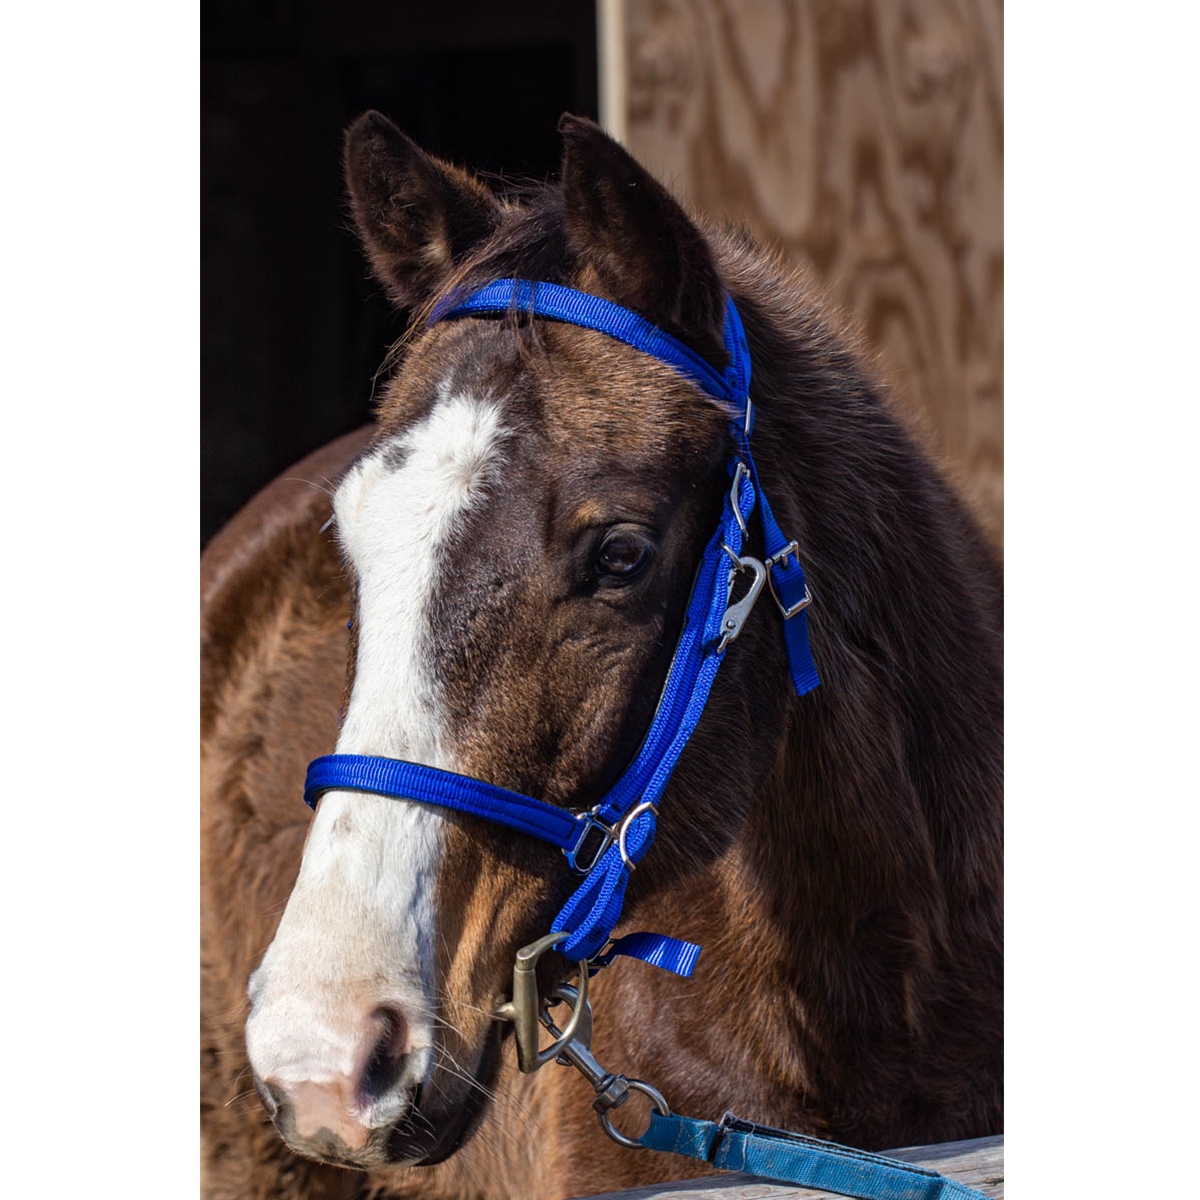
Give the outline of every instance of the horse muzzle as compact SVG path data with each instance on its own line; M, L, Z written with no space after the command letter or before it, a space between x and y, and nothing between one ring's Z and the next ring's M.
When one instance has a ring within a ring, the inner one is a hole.
M309 1157L363 1166L380 1160L389 1129L411 1111L424 1064L411 1044L409 1024L398 1007L368 1007L346 1000L338 1004L308 1005L288 996L254 1011L247 1028L247 1043L256 1089L277 1130L292 1149Z
M463 1074L449 1081L431 1067L432 1051L414 1044L410 1026L399 1007L367 1007L347 1002L334 1006L299 1005L288 997L253 1012L247 1027L247 1043L255 1088L280 1137L294 1152L317 1161L360 1168L437 1163L452 1154L472 1130L498 1073L501 1025L492 1022L480 1052L475 1077L465 1095L460 1095Z

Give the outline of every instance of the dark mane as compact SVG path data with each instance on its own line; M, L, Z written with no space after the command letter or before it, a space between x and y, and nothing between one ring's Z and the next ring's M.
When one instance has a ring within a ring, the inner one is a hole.
M761 877L784 882L790 899L778 915L806 956L795 982L810 1014L816 1010L858 1050L852 1061L827 1062L841 1087L877 1055L880 1064L904 1044L927 1062L976 1058L980 1074L971 1080L947 1073L943 1111L907 1109L903 1084L891 1092L896 1120L933 1130L997 1127L1001 1103L1002 1022L998 1006L980 996L998 997L1002 986L1002 578L998 562L970 512L895 415L842 332L825 316L802 277L774 262L742 234L710 234L722 273L742 312L753 355L759 470L782 524L797 538L815 598L809 625L824 685L810 698L789 704L788 761L774 814L759 816L764 829L795 828L795 837L750 838ZM869 981L872 958L907 977L908 1011L885 1012ZM869 1123L849 1114L851 1135L877 1145L879 1108ZM886 1088L869 1103L887 1107Z

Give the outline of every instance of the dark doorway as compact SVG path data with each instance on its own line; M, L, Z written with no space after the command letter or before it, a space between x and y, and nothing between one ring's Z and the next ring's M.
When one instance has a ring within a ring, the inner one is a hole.
M512 178L542 178L556 172L561 151L555 123L563 111L597 114L595 14L591 4L471 0L338 4L299 0L206 0L202 13L202 176L201 539L204 544L255 492L305 453L367 421L374 375L401 328L372 280L346 222L340 159L342 130L362 110L379 108L429 151L460 164Z

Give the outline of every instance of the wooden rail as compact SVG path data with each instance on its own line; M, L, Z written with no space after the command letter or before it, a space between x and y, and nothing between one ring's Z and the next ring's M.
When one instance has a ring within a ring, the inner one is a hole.
M589 1200L777 1200L839 1200L834 1193L773 1182L741 1173L724 1173L682 1182L662 1184L593 1196ZM992 1137L886 1151L889 1156L931 1169L978 1190L994 1200L1003 1200L1003 1135Z

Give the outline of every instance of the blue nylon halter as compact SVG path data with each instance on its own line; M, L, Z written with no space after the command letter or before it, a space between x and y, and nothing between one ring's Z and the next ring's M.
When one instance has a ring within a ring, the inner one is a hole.
M436 308L429 322L521 312L599 331L661 361L733 410L733 449L728 467L731 481L718 525L701 557L680 636L654 718L635 759L602 800L587 813L576 814L484 782L426 766L373 756L337 754L317 758L308 769L303 799L314 810L321 792L332 789L356 790L447 807L515 829L562 849L572 869L586 876L550 927L568 934L555 948L574 960L590 959L594 967L606 966L617 955L635 957L687 977L701 952L698 945L657 934L635 933L608 944L621 910L630 873L654 841L656 808L678 760L701 715L728 644L737 636L765 578L783 616L790 675L799 696L819 685L808 639L806 611L810 598L794 542L783 535L761 489L750 448L754 413L750 398L750 354L740 318L732 299L727 298L723 340L731 362L720 372L678 340L631 311L606 300L557 284L505 278L488 284L460 302L450 301ZM764 531L764 562L742 555L743 537L757 502ZM735 577L747 569L755 574L749 593L731 604Z
M609 944L610 933L619 917L630 872L654 838L656 806L689 737L698 722L724 654L750 610L765 573L783 618L790 675L799 696L819 685L808 641L806 608L810 599L794 543L784 537L763 494L748 442L753 424L749 350L735 305L727 298L724 338L731 364L721 373L674 338L627 309L560 285L499 279L459 303L451 301L435 311L431 321L502 314L515 310L600 331L666 363L735 412L729 486L719 523L701 558L680 636L654 718L634 761L600 803L587 813L576 814L484 782L417 764L365 755L329 755L309 765L304 798L313 809L325 789L349 789L442 806L490 820L557 846L584 879L551 926L569 933L555 948L577 961L588 959L593 970L607 965L618 955L634 957L688 977L701 951L698 945L651 933L632 933ZM741 1120L728 1113L720 1124L656 1111L639 1145L692 1157L717 1167L835 1191L867 1200L984 1200L979 1192L913 1165ZM764 533L765 563L742 556L742 539L757 502ZM747 568L756 573L748 596L731 604L735 575Z

